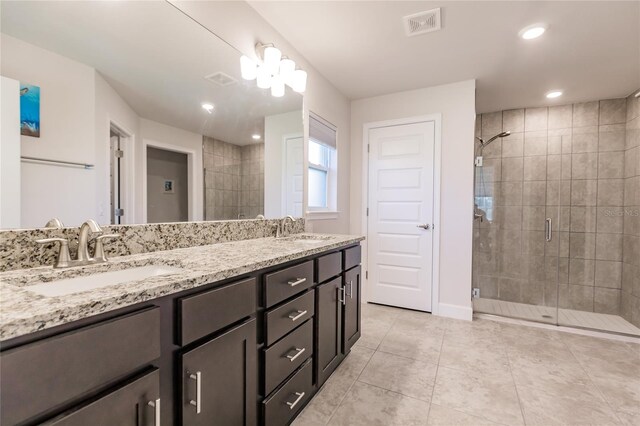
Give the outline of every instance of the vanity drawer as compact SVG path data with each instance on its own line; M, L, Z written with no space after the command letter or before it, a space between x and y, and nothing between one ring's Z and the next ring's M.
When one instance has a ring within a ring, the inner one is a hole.
M354 247L347 249L343 251L344 255L344 270L347 270L360 264L361 262L361 246L359 245Z
M266 345L269 346L314 315L314 292L310 291L283 305L266 313Z
M316 259L317 283L321 283L340 274L342 271L342 255L339 251L335 253L329 254Z
M266 307L270 307L279 302L284 300L309 288L313 285L313 261L312 260L272 273L265 275L265 301Z
M219 288L180 299L179 303L180 313L180 320L178 345L185 345L221 329L251 315L256 312L256 278L249 278Z
M264 350L265 368L265 373L264 394L267 395L275 389L280 383L303 363L308 358L312 355L313 345L313 321L309 320L271 347Z
M313 389L312 376L312 363L310 359L287 382L270 397L263 402L264 422L266 426L281 425L288 424L293 417L305 404L310 397Z
M19 423L81 396L90 391L126 375L160 357L160 309L156 307L69 332L3 352L0 356L0 382L2 397L0 401L0 424L9 425Z

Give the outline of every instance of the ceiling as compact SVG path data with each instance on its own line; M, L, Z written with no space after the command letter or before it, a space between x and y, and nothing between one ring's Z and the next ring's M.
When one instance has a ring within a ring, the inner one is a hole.
M322 74L350 99L355 99L472 79L477 79L477 109L479 113L522 107L530 107L626 96L640 87L640 2L522 1L489 2L357 1L250 1L251 6L275 28ZM441 7L443 30L412 37L405 37L402 16ZM541 38L526 41L518 37L520 29L535 23L545 23L549 29ZM551 89L562 89L565 95L552 101L545 98L545 94Z
M31 2L3 0L1 4L1 29L3 33L93 67L99 72L139 116L165 124L239 145L256 143L250 136L255 133L263 134L264 116L302 109L302 96L287 89L287 94L281 98L273 98L269 92L256 87L255 81L247 82L242 80L240 74L240 53L167 2L111 2L88 1L84 2ZM220 70L238 80L234 85L222 87L203 78ZM210 115L201 108L203 101L215 104L215 111ZM3 62L12 60L4 56Z

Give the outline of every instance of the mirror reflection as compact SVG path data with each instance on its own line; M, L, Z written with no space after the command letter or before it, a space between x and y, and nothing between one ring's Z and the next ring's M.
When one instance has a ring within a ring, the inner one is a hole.
M90 217L102 224L121 224L253 218L261 214L268 218L302 214L303 132L301 95L287 88L283 97L272 97L270 91L257 88L255 82L242 80L240 72L241 53L166 2L37 2L1 1L2 96L2 179L0 229L41 227L55 217L67 226L77 226Z

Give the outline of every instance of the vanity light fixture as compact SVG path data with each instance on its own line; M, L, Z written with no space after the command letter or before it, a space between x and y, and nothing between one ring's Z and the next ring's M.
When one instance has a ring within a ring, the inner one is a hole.
M525 40L529 40L537 38L543 35L546 30L545 26L541 24L535 24L524 28L519 32L519 36Z
M562 91L558 90L554 90L547 93L546 96L548 99L552 99L560 97L563 93Z
M241 74L243 79L248 80L256 80L257 86L264 89L271 89L272 96L277 97L282 97L285 93L285 86L289 86L293 90L299 93L303 93L306 89L307 74L305 70L296 69L296 63L291 59L282 55L282 52L272 44L264 44L258 43L256 46L256 53L260 60L255 61L247 56L242 56L240 60L241 64Z
M210 114L212 113L214 109L214 105L209 103L203 103L202 106L202 108Z

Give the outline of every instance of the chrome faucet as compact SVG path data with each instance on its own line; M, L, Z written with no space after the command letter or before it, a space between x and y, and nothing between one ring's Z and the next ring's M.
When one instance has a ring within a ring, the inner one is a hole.
M117 234L103 234L103 230L93 219L89 219L81 225L79 233L77 257L74 261L70 258L68 246L68 239L64 238L48 238L35 241L39 244L60 243L60 249L54 264L54 268L60 268L85 265L105 262L109 259L105 256L103 241L109 238L117 238L121 236ZM94 234L98 234L95 246L94 257L90 257L88 246L90 238Z
M287 219L290 219L292 223L297 221L291 215L287 215L280 221L277 227L276 234L276 238L278 238L283 237L286 229Z

